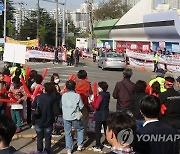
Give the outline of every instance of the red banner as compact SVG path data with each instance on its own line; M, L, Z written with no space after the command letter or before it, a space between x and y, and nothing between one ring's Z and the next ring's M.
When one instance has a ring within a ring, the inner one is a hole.
M123 52L127 49L131 50L132 51L137 51L148 52L150 48L150 42L131 42L123 41L120 41L116 42L116 51L119 52Z

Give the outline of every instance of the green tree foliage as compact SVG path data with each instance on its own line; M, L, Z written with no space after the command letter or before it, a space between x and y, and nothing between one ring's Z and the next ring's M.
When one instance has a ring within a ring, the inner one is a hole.
M7 12L6 10L7 18L7 28L6 26L7 32L7 36L13 36L15 31L13 30L15 29L14 26L14 18L13 20L14 7L12 6L13 2L12 0L7 0ZM3 37L3 33L4 19L4 12L1 17L0 15L0 37ZM0 4L2 1L4 4L4 0L0 0Z
M66 44L68 47L75 48L76 41L76 37L74 36L69 36L71 37L67 37L66 40Z
M39 30L39 34L40 42L43 46L45 44L54 45L55 39L55 20L51 18L49 14L45 10L41 8L40 11L40 17L39 22L40 20ZM28 36L29 37L31 38L29 39L33 39L37 38L37 17L38 13L39 12L35 11L31 13L30 17L25 19L23 26L21 27L20 34L18 38L22 40L26 40Z
M94 11L93 16L94 20L98 21L100 20L104 20L115 19L120 18L131 8L125 3L121 1L123 0L109 0L106 2L101 2L98 9Z

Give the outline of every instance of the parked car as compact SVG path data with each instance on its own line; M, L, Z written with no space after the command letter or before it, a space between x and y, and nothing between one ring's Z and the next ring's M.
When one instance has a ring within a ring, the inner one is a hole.
M109 52L107 53L101 53L103 54L99 57L98 66L99 67L103 68L102 69L102 70L106 68L115 68L124 69L126 66L125 58L123 54L121 54L113 52Z

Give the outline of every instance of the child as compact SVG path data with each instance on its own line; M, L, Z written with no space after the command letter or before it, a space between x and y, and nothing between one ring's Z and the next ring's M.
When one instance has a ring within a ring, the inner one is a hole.
M107 125L107 121L106 123L109 113L109 108L110 94L108 91L107 93L108 85L106 82L100 82L99 81L98 86L99 95L97 99L92 105L95 110L95 120L96 120L95 124L96 138L96 144L93 148L94 151L101 151L102 147L103 147L101 143L100 142L101 134L101 130L102 124L104 128L104 132L106 132ZM105 147L110 148L106 139L105 138L104 145Z

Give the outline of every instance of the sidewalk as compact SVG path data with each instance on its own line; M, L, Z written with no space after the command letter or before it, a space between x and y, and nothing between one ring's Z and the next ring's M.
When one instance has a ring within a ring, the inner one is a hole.
M23 130L21 133L17 134L14 135L13 140L11 143L11 145L15 147L18 150L22 152L24 152L28 154L32 152L32 151L36 151L36 147L37 143L36 140L32 139L36 136L35 130L30 128L27 127L29 126L25 126L24 125ZM75 139L74 144L74 154L91 154L106 153L110 151L110 149L104 148L103 147L103 152L94 152L92 149L92 147L95 143L95 134L91 134L93 133L89 134L88 133L88 137L85 141L84 144L85 150L81 152L79 152L75 151L77 147L76 145L77 141ZM52 148L53 154L64 154L66 153L65 146L65 140L63 132L62 135L58 137L53 137L52 140ZM102 138L104 139L104 134Z

